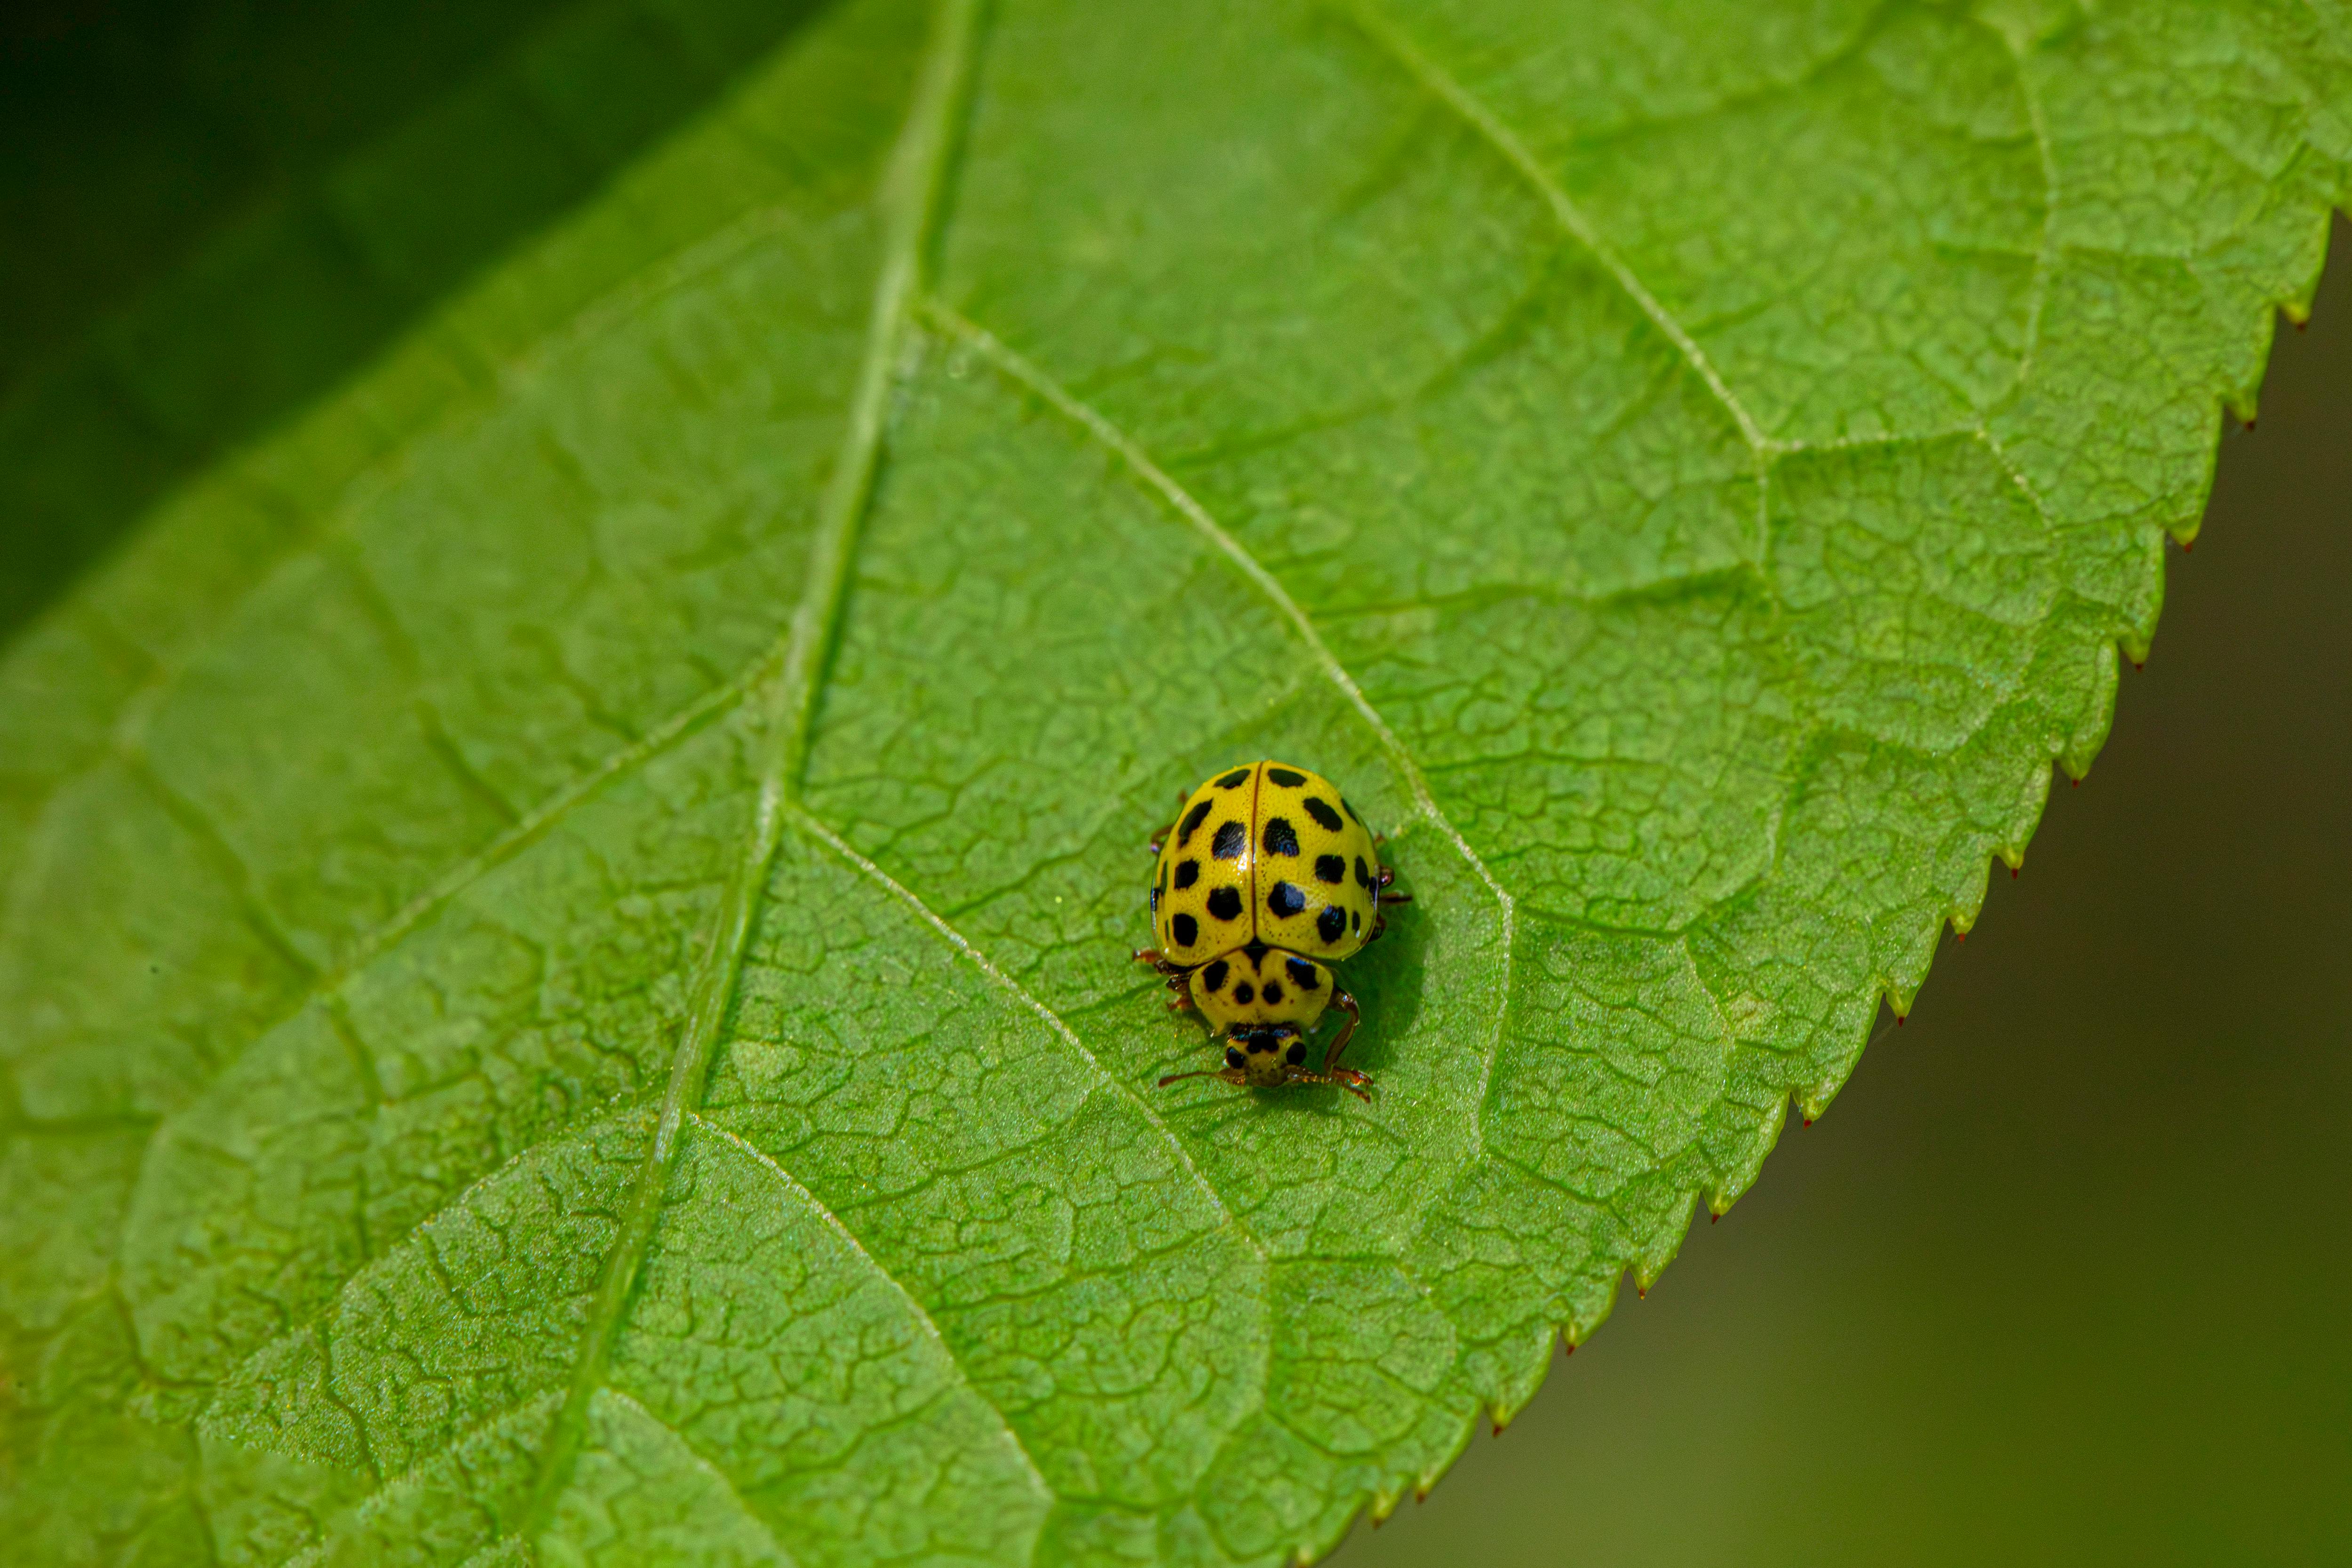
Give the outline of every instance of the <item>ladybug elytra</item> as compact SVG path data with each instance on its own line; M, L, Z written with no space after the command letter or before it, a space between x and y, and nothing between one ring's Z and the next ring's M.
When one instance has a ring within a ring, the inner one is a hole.
M1351 956L1382 933L1382 905L1408 900L1389 889L1394 873L1379 863L1376 839L1334 785L1316 773L1264 760L1221 772L1186 796L1177 819L1151 839L1157 858L1149 898L1159 946L1134 953L1166 976L1173 1009L1196 1008L1221 1036L1224 1066L1162 1078L1160 1084L1208 1075L1240 1087L1335 1083L1363 1099L1369 1078L1339 1061L1361 1016L1355 999L1339 987L1328 965ZM1316 1068L1308 1067L1309 1033L1328 1008L1347 1016Z

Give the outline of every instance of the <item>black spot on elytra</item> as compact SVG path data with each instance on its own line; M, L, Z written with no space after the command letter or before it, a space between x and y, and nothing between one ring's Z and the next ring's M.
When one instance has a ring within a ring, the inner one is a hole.
M1246 847L1247 836L1244 824L1236 819L1221 824L1214 836L1212 845L1212 853L1216 858L1229 860L1237 858Z
M1342 817L1328 804L1317 797L1309 795L1303 800L1304 809L1317 823L1328 831L1338 832L1343 827Z
M1205 820L1212 808L1210 802L1202 801L1194 805L1185 816L1181 823L1177 838L1177 846L1181 848L1186 845L1192 835Z
M1269 979L1265 982L1261 994L1263 1002L1270 1006L1279 1005L1283 997L1283 992L1278 982Z
M1288 788L1297 788L1305 783L1305 775L1291 770L1271 766L1267 771L1267 778L1278 785Z
M1171 922L1171 931L1179 946L1188 947L1194 944L1198 936L1198 925L1196 921L1190 913L1179 913L1173 916Z
M1155 920L1159 910L1162 896L1161 889L1156 885L1150 889L1150 901L1151 915Z
M1200 866L1197 860L1188 858L1177 864L1174 869L1173 885L1176 889L1186 889L1194 885L1199 879ZM1360 858L1358 863L1360 878L1361 873L1361 861Z
M1355 879L1359 885L1368 890L1372 890L1374 883L1364 858L1359 856L1354 858L1353 870ZM1179 886L1190 885L1180 879Z
M1246 1064L1243 1052L1237 1047L1228 1046L1224 1058L1229 1067L1234 1068L1243 1068Z
M1236 984L1232 994L1233 1000L1237 1004L1245 1005L1253 1002L1255 994L1253 985L1247 980Z
M1307 898L1303 891L1287 881L1277 881L1267 896L1267 907L1276 918L1286 918L1303 912L1307 906Z
M1351 925L1354 930L1360 931L1361 926L1361 910L1351 910L1350 915Z
M1303 1064L1306 1053L1306 1043L1303 1038L1292 1043L1286 1058L1290 1065L1297 1066Z
M1301 852L1295 828L1286 817L1275 816L1266 821L1262 836L1263 847L1267 854L1295 858Z
M1318 932L1326 944L1335 943L1347 932L1346 912L1338 905L1328 905L1317 921Z
M1286 966L1293 983L1301 990L1310 992L1318 989L1319 983L1317 970L1312 963L1297 956L1289 956L1286 962Z
M1229 974L1229 965L1225 960L1220 959L1212 963L1202 971L1202 979L1205 989L1213 994L1223 987Z
M1315 874L1318 880L1328 885L1339 885L1344 881L1347 874L1347 864L1342 857L1335 855L1324 855L1318 857L1315 867Z
M1241 951L1248 957L1254 968L1261 964L1265 954L1269 950L1267 944L1261 941L1254 940Z
M1223 921L1230 921L1239 917L1243 910L1243 902L1239 890L1233 886L1223 886L1209 893L1206 907L1212 915Z
M1248 779L1251 770L1247 767L1243 767L1215 780L1216 786L1221 789L1231 790L1238 787Z

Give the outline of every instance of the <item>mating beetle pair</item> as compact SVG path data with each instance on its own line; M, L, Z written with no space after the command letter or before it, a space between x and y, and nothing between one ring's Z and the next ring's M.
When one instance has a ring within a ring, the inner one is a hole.
M1410 897L1389 890L1394 872L1378 863L1376 839L1330 782L1307 770L1267 760L1220 773L1186 797L1178 818L1150 841L1157 858L1149 900L1160 945L1133 954L1166 975L1173 1009L1196 1008L1222 1036L1225 1066L1162 1078L1160 1085L1206 1075L1245 1088L1291 1083L1336 1084L1366 1100L1367 1075L1339 1061L1361 1016L1355 999L1339 986L1328 964L1345 960L1379 937L1385 926L1381 906ZM1308 1034L1328 1007L1347 1015L1317 1070L1307 1068Z

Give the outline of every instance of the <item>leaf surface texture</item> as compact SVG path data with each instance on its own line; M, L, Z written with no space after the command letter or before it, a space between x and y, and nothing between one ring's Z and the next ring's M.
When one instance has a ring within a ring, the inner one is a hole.
M1883 997L1906 1010L1944 926L1973 919L1990 858L2021 857L2055 760L2089 766L2127 653L2153 635L2166 536L2194 534L2222 404L2250 410L2274 307L2307 300L2352 147L2352 29L2332 5L1860 5L925 6L854 0L802 25L708 109L404 333L360 376L169 493L119 556L16 641L0 665L0 1003L8 1068L0 1261L12 1537L60 1562L1265 1563L1328 1547L1356 1510L1434 1481L1481 1413L1517 1410L1549 1357L1752 1181L1793 1097L1811 1115L1843 1080ZM1125 953L1143 938L1144 840L1180 788L1264 754L1340 779L1416 899L1347 971L1379 1100L1150 1085L1210 1053Z

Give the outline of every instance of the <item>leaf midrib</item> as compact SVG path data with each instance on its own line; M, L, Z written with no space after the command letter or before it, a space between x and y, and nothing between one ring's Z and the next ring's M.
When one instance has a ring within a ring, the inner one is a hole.
M878 195L886 228L866 340L842 444L821 502L803 595L792 618L779 668L765 690L765 744L753 823L722 898L691 992L694 1003L676 1051L652 1142L634 1179L620 1228L586 1324L566 1398L547 1436L522 1534L535 1537L550 1521L585 1436L589 1403L604 1384L609 1355L666 1199L685 1117L700 1105L708 1071L733 1003L745 952L782 836L786 811L799 803L818 690L837 640L857 533L872 494L902 339L929 258L946 174L977 52L978 0L941 0L918 72L902 131Z

